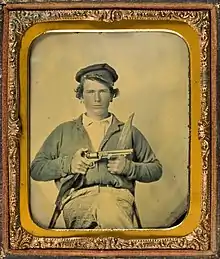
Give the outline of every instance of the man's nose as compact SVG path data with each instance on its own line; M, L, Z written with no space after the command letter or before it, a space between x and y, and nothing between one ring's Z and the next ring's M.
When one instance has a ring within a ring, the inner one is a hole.
M95 102L100 102L101 101L101 97L99 92L95 92L94 98L95 100Z

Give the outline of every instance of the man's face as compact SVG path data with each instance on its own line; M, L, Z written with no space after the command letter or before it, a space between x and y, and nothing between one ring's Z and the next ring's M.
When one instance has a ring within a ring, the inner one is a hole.
M110 92L109 88L103 84L97 81L87 80L85 80L84 85L83 98L85 107L88 115L91 116L96 116L101 118L99 119L106 117L108 114L108 109L110 102L112 99L112 95Z

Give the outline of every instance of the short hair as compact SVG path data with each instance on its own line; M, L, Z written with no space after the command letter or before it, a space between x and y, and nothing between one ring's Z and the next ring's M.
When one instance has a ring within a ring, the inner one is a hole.
M113 84L109 84L104 81L100 79L90 78L85 78L87 77L83 78L82 79L81 81L75 90L76 96L76 98L81 99L83 97L84 85L85 80L97 81L101 83L107 87L108 87L113 98L115 98L119 96L119 89L117 88L115 88L111 85Z

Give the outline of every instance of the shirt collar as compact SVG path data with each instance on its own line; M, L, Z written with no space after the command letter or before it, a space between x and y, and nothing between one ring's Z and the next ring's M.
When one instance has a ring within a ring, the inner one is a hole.
M89 117L84 113L83 116L82 121L84 126L86 127L94 123L100 122L98 123L100 123L104 122L109 125L111 125L113 117L113 116L111 113L110 116L102 120L95 120Z

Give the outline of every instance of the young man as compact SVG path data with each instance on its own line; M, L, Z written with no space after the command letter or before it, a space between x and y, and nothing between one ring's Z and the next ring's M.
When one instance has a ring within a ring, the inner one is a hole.
M117 146L124 124L117 119L114 114L109 112L109 105L118 94L118 89L114 88L114 84L117 80L118 76L115 70L107 64L95 64L82 69L76 74L76 80L79 84L76 90L76 97L80 99L85 105L86 113L79 116L79 118L61 124L50 134L37 154L31 166L31 175L34 180L41 181L47 181L54 180L57 184L58 188L74 174L82 174L84 178L83 184L80 189L76 190L70 188L69 197L71 197L65 205L63 209L64 220L67 228L81 229L94 228L134 228L134 195L135 181L146 182L150 182L157 181L162 176L162 167L145 138L137 128L133 127L131 137L127 144L127 147L133 149L133 155L128 157L119 156L115 159L103 159L95 163L95 166L91 168L89 160L83 154L87 151L93 152L107 150L116 150Z

